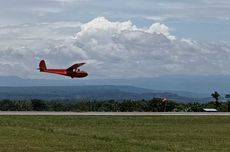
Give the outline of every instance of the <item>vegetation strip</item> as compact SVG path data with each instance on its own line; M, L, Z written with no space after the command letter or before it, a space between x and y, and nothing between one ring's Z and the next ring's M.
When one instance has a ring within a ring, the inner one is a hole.
M97 101L85 101L77 102L71 101L73 102L63 101L47 101L38 99L24 100L10 100L6 99L4 100L0 100L0 111L63 111L86 112L200 112L204 111L204 108L216 108L220 112L226 112L230 111L230 101L226 102L219 102L219 101L204 103L179 103L171 101L164 102L164 99L158 98L154 98L150 100L129 100L117 101L113 100Z

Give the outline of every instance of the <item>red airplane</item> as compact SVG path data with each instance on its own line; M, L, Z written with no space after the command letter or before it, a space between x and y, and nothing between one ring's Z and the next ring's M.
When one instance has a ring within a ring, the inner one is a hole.
M66 69L47 69L46 64L44 60L41 60L39 64L39 68L40 72L45 72L49 73L58 74L71 77L72 78L82 78L88 76L88 73L84 71L82 71L79 69L77 68L79 67L85 64L86 63L79 63L75 64L70 67Z

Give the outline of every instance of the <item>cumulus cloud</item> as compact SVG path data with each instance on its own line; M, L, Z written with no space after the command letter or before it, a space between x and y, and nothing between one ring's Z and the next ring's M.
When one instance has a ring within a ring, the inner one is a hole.
M49 1L54 1L64 3L70 3L84 1L88 1L86 0L51 0Z
M40 59L46 59L48 66L57 67L64 67L73 63L85 61L87 64L82 68L90 72L90 78L112 78L145 77L150 77L158 75L171 74L230 74L230 70L226 68L229 63L228 59L230 55L230 46L226 44L215 44L203 43L188 39L179 39L170 34L170 28L163 24L155 23L148 27L138 27L130 21L118 22L113 22L108 20L103 17L98 17L87 23L71 22L44 23L36 24L30 24L14 26L4 26L0 27L0 67L1 75L18 75L34 78L45 77L35 70Z
M166 25L158 23L156 23L152 24L149 28L145 29L141 28L137 28L131 21L119 22L111 22L106 19L103 17L99 17L93 20L88 23L82 25L81 27L81 31L77 33L76 37L84 35L91 33L94 33L100 31L104 31L111 34L120 34L125 31L128 31L133 32L138 31L147 33L152 34L161 34L174 41L175 37L171 35L170 36L169 29Z

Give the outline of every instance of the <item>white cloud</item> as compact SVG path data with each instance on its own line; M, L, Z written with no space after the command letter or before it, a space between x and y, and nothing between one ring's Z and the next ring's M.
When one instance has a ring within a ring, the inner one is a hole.
M148 29L138 28L130 21L120 22L111 22L106 19L103 17L99 17L81 26L81 31L77 33L76 37L77 37L91 33L94 33L100 31L104 31L111 34L120 34L125 31L137 31L144 32L152 34L156 33L157 34L161 34L165 36L171 40L175 40L175 37L171 35L170 36L169 29L166 25L158 23L152 24Z
M4 26L0 27L0 75L16 75L35 78L49 76L40 73L35 70L40 59L46 59L49 67L66 67L73 63L84 61L87 63L83 68L89 72L92 79L98 77L105 78L151 77L151 76L167 74L230 74L230 70L227 67L230 63L229 59L230 55L230 46L226 44L216 44L202 43L189 39L176 39L176 37L170 34L170 28L163 24L155 23L147 28L140 28L135 26L131 21L117 22L109 21L103 17L98 17L88 23L82 24L78 22L66 22L48 23L12 26Z
M49 1L54 1L62 3L71 3L76 2L89 1L87 0L51 0Z

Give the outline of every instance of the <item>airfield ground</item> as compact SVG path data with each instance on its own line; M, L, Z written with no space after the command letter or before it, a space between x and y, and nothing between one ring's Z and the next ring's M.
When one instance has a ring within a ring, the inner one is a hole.
M67 151L72 152L135 152L172 151L172 152L181 151L201 152L206 151L212 152L217 151L225 152L230 152L230 116L0 116L0 151L35 152Z

